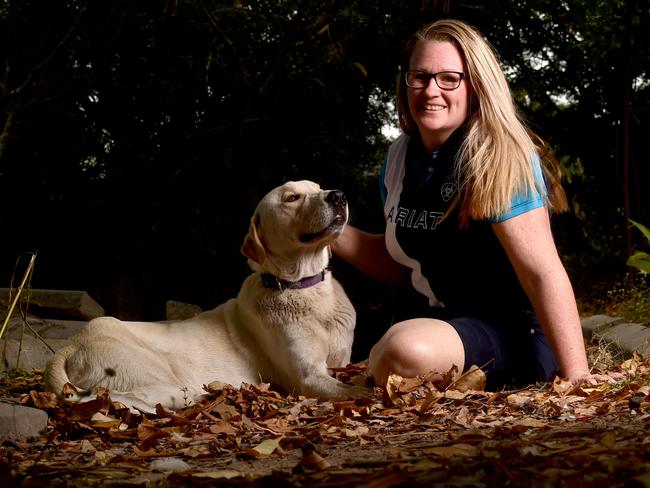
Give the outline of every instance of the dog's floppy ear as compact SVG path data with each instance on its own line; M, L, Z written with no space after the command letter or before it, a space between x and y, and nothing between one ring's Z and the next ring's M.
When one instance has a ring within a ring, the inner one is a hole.
M258 233L258 229L260 222L259 214L256 214L251 220L248 234L247 234L241 247L242 254L253 261L259 264L263 263L265 259L265 250Z

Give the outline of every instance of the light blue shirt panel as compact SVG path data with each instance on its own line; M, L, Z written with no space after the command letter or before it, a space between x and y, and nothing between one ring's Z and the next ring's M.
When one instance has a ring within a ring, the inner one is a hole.
M546 192L540 194L539 188L546 189L545 180L542 171L539 155L536 152L533 156L532 161L534 168L535 187L532 192L528 190L519 193L514 196L510 206L510 210L494 218L490 219L490 223L499 223L545 205L545 200Z
M542 171L539 155L535 153L532 158L532 162L534 166L534 176L536 185L532 192L528 191L521 192L514 196L510 206L510 210L503 214L490 220L491 223L499 223L545 205L545 195L540 194L539 188L545 188L545 182ZM380 189L382 201L385 206L387 196L384 181L388 156L387 154L384 159L380 174Z

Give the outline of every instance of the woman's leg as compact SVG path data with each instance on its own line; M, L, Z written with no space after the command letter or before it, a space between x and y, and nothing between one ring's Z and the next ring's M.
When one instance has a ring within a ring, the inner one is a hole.
M370 352L368 363L369 372L378 386L384 386L390 373L395 373L405 377L412 377L432 371L444 373L455 364L462 373L465 362L465 350L458 332L448 323L440 320L427 318L416 318L394 324L375 345Z
M390 328L371 350L367 367L377 386L384 386L390 373L397 373L404 377L412 377L432 371L445 373L455 364L461 372L473 365L480 367L487 375L487 389L494 391L505 387L513 388L551 379L558 369L556 358L542 331L536 316L531 313L495 321L500 325L473 317L453 317L449 322L428 318L409 319L399 322Z

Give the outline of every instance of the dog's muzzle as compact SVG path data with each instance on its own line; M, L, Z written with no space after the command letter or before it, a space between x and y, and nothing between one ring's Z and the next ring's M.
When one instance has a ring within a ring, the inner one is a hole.
M347 204L347 201L345 195L342 191L338 190L332 190L328 192L325 198L325 201L332 206L337 208L343 210Z
M347 220L347 201L343 192L339 190L330 190L324 197L324 201L333 213L334 217L324 229L320 231L311 233L305 233L299 236L299 240L303 243L308 243L318 239L337 230L340 230Z

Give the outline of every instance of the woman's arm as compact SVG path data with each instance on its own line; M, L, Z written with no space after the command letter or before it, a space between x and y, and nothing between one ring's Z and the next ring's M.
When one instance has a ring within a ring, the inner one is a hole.
M529 298L539 319L545 334L557 356L562 375L573 381L591 378L586 356L579 315L572 287L565 269L559 257L551 232L548 211L545 207L540 207L493 225L494 232L505 250L524 290Z
M387 251L383 234L373 234L362 231L348 224L343 232L331 246L333 252L368 276L391 286L401 287L410 286L410 269L396 262Z

